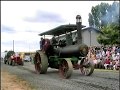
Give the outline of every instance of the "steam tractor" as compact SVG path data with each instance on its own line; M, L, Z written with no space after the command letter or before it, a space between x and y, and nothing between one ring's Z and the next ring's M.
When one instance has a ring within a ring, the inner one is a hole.
M81 73L84 75L88 76L92 74L94 70L94 65L92 61L88 59L87 58L88 51L89 49L87 45L83 44L82 39L81 29L85 26L81 25L82 24L81 20L81 16L79 15L77 15L76 18L76 24L62 25L58 27L48 31L44 32L38 35L43 36L44 34L44 38L41 38L41 50L37 50L34 57L34 63L36 72L40 74L45 74L47 71L48 67L54 68L59 70L59 73L61 77L66 79L70 77L72 75L73 69L80 69ZM72 37L72 32L74 31L77 30L77 34L76 41L73 42ZM45 35L51 35L53 36L52 39L47 39L46 40ZM60 40L60 37L64 37L62 36L66 37L66 40Z
M21 56L15 55L15 52L13 51L8 51L5 56L4 60L4 64L13 65L11 66L19 65L23 65L24 64L21 58L19 57Z

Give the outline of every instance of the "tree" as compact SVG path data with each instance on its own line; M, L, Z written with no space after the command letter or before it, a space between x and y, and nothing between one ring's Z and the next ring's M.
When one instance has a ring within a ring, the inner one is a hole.
M93 26L94 28L94 21L93 16L90 12L89 14L89 20L88 18L89 23L89 26Z
M108 24L110 24L114 22L115 23L119 23L120 20L119 15L119 3L118 2L114 2L112 3L114 4L110 5L107 3L101 3L100 5L96 5L96 6L91 8L91 13L89 13L89 17L88 22L89 20L89 26L94 26L99 29L100 29Z
M120 44L120 39L119 41L120 37L119 35L120 31L118 30L120 30L120 26L118 24L112 23L113 24L108 24L108 25L103 27L101 31L103 32L97 37L97 39L100 44L107 45Z
M4 53L5 51L5 53L9 51L5 50Z

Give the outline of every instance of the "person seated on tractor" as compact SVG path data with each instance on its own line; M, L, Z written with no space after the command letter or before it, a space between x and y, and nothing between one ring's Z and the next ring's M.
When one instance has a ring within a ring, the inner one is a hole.
M55 37L54 35L51 40L51 44L54 46L56 46L58 42Z
M41 38L40 45L40 49L42 50L45 43L45 39Z
M66 40L62 39L64 40L59 40L59 47L65 47L66 45Z
M71 44L75 45L77 42L77 37L74 37L73 39L73 43Z
M45 43L44 43L42 51L47 52L45 51L49 48L50 44L50 40L49 39L45 39Z
M52 56L54 52L53 48L53 44L52 46L51 43L49 39L45 39L45 43L43 47L43 51L42 49L43 53L45 53L47 56L48 58L51 54Z
M71 34L66 34L66 45L68 46L73 44L72 34L70 33Z

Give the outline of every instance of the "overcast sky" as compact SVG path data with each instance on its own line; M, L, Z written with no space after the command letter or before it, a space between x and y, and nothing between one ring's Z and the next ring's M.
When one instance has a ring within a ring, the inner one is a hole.
M105 2L105 1L1 1L1 51L3 52L6 50L12 50L13 48L13 41L14 39L15 51L15 52L26 51L35 51L39 49L39 46L40 36L37 35L40 33L49 30L60 25L69 24L69 23L74 24L76 23L75 17L79 14L82 18L82 24L86 26L89 26L88 21L88 15L91 11L91 7L100 4L101 2ZM106 1L106 4L107 3L111 4L114 2L112 1Z

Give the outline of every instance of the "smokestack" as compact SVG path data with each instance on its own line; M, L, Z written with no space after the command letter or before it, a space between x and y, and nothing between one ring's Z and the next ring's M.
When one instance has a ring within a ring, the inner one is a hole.
M82 20L80 15L77 15L76 18L77 31L77 43L82 44L82 32L81 34L82 26Z

